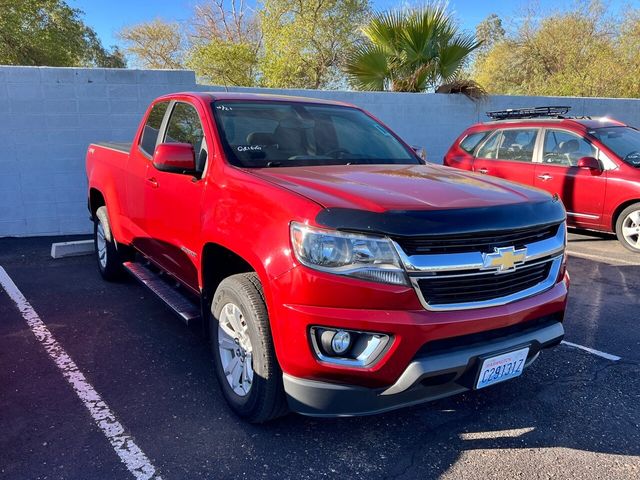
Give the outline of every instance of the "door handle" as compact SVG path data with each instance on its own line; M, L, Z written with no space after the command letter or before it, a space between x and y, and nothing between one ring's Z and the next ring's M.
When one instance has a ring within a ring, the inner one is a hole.
M546 173L545 174L539 175L536 177L543 181L547 181L553 178L552 176Z
M481 174L487 174L489 170L486 168L481 168L477 171Z
M155 177L150 177L152 178L147 178L147 182L149 183L152 188L158 188L159 185L158 182Z

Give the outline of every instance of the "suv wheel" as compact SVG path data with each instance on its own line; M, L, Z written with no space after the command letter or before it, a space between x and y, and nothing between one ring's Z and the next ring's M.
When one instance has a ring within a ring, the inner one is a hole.
M640 252L640 203L635 203L623 210L616 221L616 234L618 239L624 247L633 252Z
M94 220L94 243L97 262L100 273L105 280L114 281L122 278L124 271L122 262L131 255L125 245L116 245L116 242L111 233L106 207L102 206L96 212Z
M221 282L215 294L211 307L210 326L212 349L216 374L225 399L236 414L253 423L262 423L285 414L287 409L282 380L282 374L276 358L271 335L268 316L261 283L255 273L245 273L231 276Z

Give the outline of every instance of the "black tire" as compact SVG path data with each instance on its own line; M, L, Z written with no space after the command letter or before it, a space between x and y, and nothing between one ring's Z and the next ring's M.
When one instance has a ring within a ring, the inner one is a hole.
M96 259L101 276L108 281L116 281L123 278L125 271L122 263L130 258L130 250L125 246L118 246L111 232L106 206L101 206L96 212L94 219L94 243ZM100 239L99 241L100 229L102 229L105 247L103 252L99 247ZM100 258L104 252L105 258Z
M640 253L640 230L638 230L638 235L634 235L634 238L638 240L634 246L625 236L623 232L624 223L628 216L634 212L640 212L640 201L627 207L619 214L616 221L615 230L616 235L621 244L627 249L636 253ZM640 223L636 223L638 229L640 229ZM637 217L640 221L640 217Z
M232 410L240 417L252 423L263 423L286 414L288 410L282 380L282 373L276 357L271 334L268 315L261 283L255 273L245 273L231 276L222 281L217 289L212 302L210 320L211 345L216 375L224 396ZM224 373L219 345L219 320L223 307L230 303L236 305L242 313L243 319L246 324L252 350L253 381L249 390L245 396L238 395L231 386Z

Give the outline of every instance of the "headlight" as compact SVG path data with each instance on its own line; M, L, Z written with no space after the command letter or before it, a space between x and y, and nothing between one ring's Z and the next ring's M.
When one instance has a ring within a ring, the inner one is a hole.
M321 229L294 222L291 222L291 239L295 256L302 264L314 269L336 274L354 277L388 284L407 285L407 279L397 254L390 240L386 238Z

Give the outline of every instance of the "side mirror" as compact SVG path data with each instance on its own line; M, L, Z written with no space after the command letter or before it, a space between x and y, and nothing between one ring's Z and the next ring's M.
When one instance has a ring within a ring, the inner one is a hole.
M189 174L194 173L196 169L194 147L188 143L161 143L156 148L153 157L153 164L156 169L160 171L174 173Z
M583 157L578 160L577 165L578 168L582 168L591 170L595 170L599 171L602 170L602 165L601 167L600 161L593 157Z
M421 146L416 146L412 145L411 147L416 154L422 159L425 164L427 156L425 148Z

